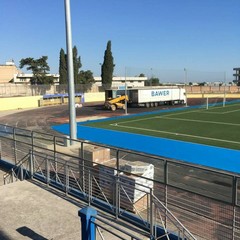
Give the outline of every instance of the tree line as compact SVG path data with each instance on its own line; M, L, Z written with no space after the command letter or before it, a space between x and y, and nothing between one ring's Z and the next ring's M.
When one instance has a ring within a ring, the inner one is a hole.
M30 81L31 84L37 85L41 85L46 84L44 85L54 84L54 77L49 74L50 68L47 62L48 58L47 56L43 56L37 59L35 59L30 57L21 59L19 66L22 70L25 66L28 71L32 71L33 76ZM87 71L81 70L82 65L80 56L78 56L78 51L75 45L72 50L73 56L73 60L74 82L76 84L88 84L90 88L94 82L94 79L92 71L88 70ZM111 46L111 41L108 41L106 51L105 49L103 64L101 64L101 70L102 86L110 87L112 83L113 73L115 64L114 63L114 59L112 55ZM67 63L67 55L63 49L61 48L59 55L59 84L68 84Z

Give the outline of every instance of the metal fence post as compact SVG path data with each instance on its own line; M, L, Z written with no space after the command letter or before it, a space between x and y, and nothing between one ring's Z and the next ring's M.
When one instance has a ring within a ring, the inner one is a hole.
M81 239L84 240L96 240L96 234L95 219L97 215L97 211L94 208L90 207L85 207L78 211L78 215L81 219Z
M69 188L69 168L66 161L64 169L65 173L65 193L68 194Z
M53 145L54 143L54 159L55 173L55 180L57 183L57 179L58 173L57 174L58 170L57 157L57 145L56 147L57 143L56 136L54 136L53 143L54 141Z
M12 167L11 171L11 175L12 183L14 182L14 171Z
M117 220L118 218L118 217L120 210L120 187L119 180L120 172L119 155L119 150L117 150L116 154L116 158L117 164L116 162L117 170L117 174L115 178L115 207L116 205L115 216Z
M92 178L90 170L88 170L88 205L90 206L91 205L92 193Z
M84 144L85 143L81 142L81 146L80 153L79 153L81 161L79 161L79 179L82 179L81 184L81 186L83 190L83 192L86 192L85 183L85 166L84 151ZM81 166L81 162L82 160L82 164ZM82 173L82 177L81 175Z
M236 207L238 203L238 197L237 193L238 185L238 178L235 176L234 175L232 182L233 180L232 186L233 184L232 197L233 209L233 213L232 230L232 239L235 239L236 223Z
M21 163L20 167L21 168L17 170L19 171L20 169L20 180L23 181L24 180L23 173L23 165Z
M49 162L47 156L45 162L46 177L46 184L49 185L50 177Z
M31 179L33 179L34 170L34 166L33 168L34 165L33 160L33 154L32 150L29 150L29 170Z
M153 236L154 234L154 230L153 215L154 217L153 210L154 210L153 207L153 191L151 187L150 190L150 207L149 205L150 209L150 235Z
M16 136L15 131L16 131L14 127L13 129L13 134L14 148L14 154L15 166L17 163L17 153L16 140Z
M34 132L32 130L31 135L31 147L33 153L34 150Z
M164 168L164 176L165 192L165 205L167 209L168 203L168 163L165 159ZM165 209L164 219L165 227L166 229L167 227L167 210Z

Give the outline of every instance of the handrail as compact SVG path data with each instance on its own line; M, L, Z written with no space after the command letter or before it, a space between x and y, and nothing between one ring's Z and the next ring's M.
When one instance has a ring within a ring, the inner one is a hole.
M170 219L177 228L179 231L177 232L185 232L184 236L189 236L192 238L185 238L187 239L196 240L196 239L183 225L170 211L170 210L166 208L162 202L154 195L153 194L150 187L139 183L135 187L135 189L140 191L140 187L144 187L144 191L143 188L141 191L145 192L147 194L152 194L153 198L152 199L152 203L156 203L155 204L166 217L167 217L166 211L174 220ZM60 162L52 157L53 158L48 159L49 162L54 161L58 163L61 163L61 165L67 166L67 171L71 171L73 167L77 169L78 165L77 164L72 162L73 163L69 164L68 161L63 160L63 158ZM44 158L44 162L45 161L47 157L44 153L39 153L41 152L34 151L34 157L38 156ZM122 186L127 186L129 185L125 183L118 180L118 183ZM91 199L91 187L89 187L89 193L88 193ZM69 187L69 183L65 183L62 185L66 185L67 189ZM146 222L142 218L140 214L139 216L141 218L142 222ZM49 177L49 173L46 173L45 177ZM91 172L91 167L87 170ZM66 177L68 173L69 172L64 172L64 174L67 174ZM125 194L128 198L128 195L125 191ZM154 224L152 221L152 226L153 228ZM24 159L22 159L22 164L24 161ZM164 235L168 234L166 231ZM76 177L75 179L74 177L75 181L77 181ZM159 226L163 228L165 227L163 226ZM104 200L107 202L107 199ZM50 170L44 169L48 171ZM91 178L89 175L89 179ZM138 212L136 208L136 212ZM57 171L56 174L58 175ZM90 185L90 180L89 183ZM156 222L155 225L156 227Z
M162 156L158 156L145 153L144 152L131 150L119 147L109 146L105 144L92 142L90 141L79 138L79 139L73 141L80 143L89 144L96 146L103 147L109 147L113 150L120 150L129 154L134 153L136 153L142 156L150 157L157 160L157 159L166 160L169 162L183 166L190 166L193 168L200 169L213 172L214 173L220 173L224 175L225 176L234 176L232 175L239 177L239 174L234 173L230 173L219 169L216 170L212 168L201 165L196 166L192 166L191 163L183 162L179 163L179 161L175 159L171 158L167 158ZM50 135L52 134L35 131L28 130L21 128L17 128L15 127L2 124L0 124L0 126L5 126L10 128L23 130L32 132L33 134L35 133L45 135ZM62 137L56 136L55 137L57 138L61 138ZM17 142L21 142L22 141L16 140L15 141ZM28 137L33 137L31 136L25 136ZM38 146L36 145L32 144L34 145L32 146ZM54 151L52 150L48 149L50 151ZM62 138L65 138L63 135ZM32 138L36 138L38 137L34 137ZM71 155L67 154L65 155L69 155L69 156Z
M34 149L35 145L33 141L29 146L31 151L24 156L12 169L3 176L5 185L6 179L12 176L12 183L14 176L17 180L20 173L23 177L23 168L19 169L19 167L22 167L25 162L29 159L29 163L31 167L38 165L38 169L41 169L43 179L47 179L46 180L49 185L50 181L54 186L54 179L51 179L50 171L54 172L56 177L62 178L65 174L65 181L60 181L65 190L66 186L66 194L70 193L69 188L70 186L72 189L71 182L69 185L69 180L71 180L69 173L73 167L79 171L79 163L70 161L71 163L67 161L63 158L56 158L56 155L52 155L52 153L57 153L56 148L52 149L47 149L49 151L39 152ZM147 219L144 219L145 215L141 215L137 216L146 227L146 229L150 227L150 234L154 234L153 228L156 226L157 227L153 219L154 217L152 212L151 205L157 206L166 216L167 212L171 218L170 220L174 219L174 225L179 229L183 231L185 235L192 237L186 239L196 239L191 234L178 220L156 197L152 195L153 192L150 187L137 182L138 187L135 186L135 190L141 191L146 193L147 195L151 195L148 199L146 204L151 212L147 217ZM81 193L82 192L89 195L89 204L94 204L91 198L93 197L92 188L97 187L96 192L100 190L104 193L99 185L98 179L96 180L92 171L92 167L84 165L84 169L90 171L89 176L82 176L90 179L87 179L88 186L87 191L81 189ZM65 169L62 168L60 173L59 169L52 169L47 165L52 163L53 162L62 166L65 166ZM131 202L128 192L124 191L123 195L126 199L126 201ZM78 181L78 172L75 177L75 174L72 179L78 184L80 190L81 186ZM120 187L129 186L122 182L118 179L117 181ZM60 152L64 157L76 157L69 154ZM37 159L34 157L43 159L42 163L37 164ZM86 163L90 160L82 158L77 157L76 159L80 159ZM33 164L30 163L30 156L34 156ZM14 143L23 142L20 140L14 139ZM134 151L130 151L122 150L126 153L131 153ZM138 213L138 209L133 206L134 211ZM95 178L96 183L94 187L92 182ZM80 143L94 144L92 143L79 141ZM26 136L34 139L33 133L31 136ZM78 190L75 186L72 192ZM45 148L36 145L40 149L45 149ZM15 147L15 151L22 149ZM122 199L119 191L117 196L118 196ZM105 197L105 201L108 202L108 197ZM121 214L124 213L123 219L126 215L122 210ZM34 167L35 172L36 176L37 174L36 168ZM115 206L114 200L111 204ZM34 171L30 171L32 177L33 172ZM148 179L147 177L141 177L144 179ZM103 164L95 163L100 166ZM30 172L26 171L26 175ZM118 191L122 190L119 187ZM152 178L148 180L153 181ZM144 153L143 156L147 156ZM127 172L121 170L121 172ZM125 201L124 197L122 201ZM115 207L121 207L120 205ZM115 148L110 147L114 150ZM154 156L151 157L155 158ZM140 188L143 187L143 189Z
M192 240L197 240L197 238L195 238L187 228L182 224L168 208L153 194L153 202L158 206L160 205L159 209L165 213L163 214L166 216L168 215L165 212L166 212L177 222L175 223L172 221L171 221L177 228L181 233L183 231L185 236L185 233L187 233ZM178 226L179 224L180 226L180 227ZM165 210L162 210L163 209Z
M135 240L141 240L141 238L139 238L132 234L112 224L97 216L96 215L95 219L117 230L118 231L119 231ZM119 238L123 240L127 240L127 239L122 237L116 233L99 224L95 222L92 222L97 226L95 227L99 227L110 233Z
M14 175L15 179L18 179L18 177L15 173L16 170L20 167L27 161L29 157L29 153L23 157L16 165L3 175L4 186L7 182L6 181L6 179L11 176L13 177ZM13 183L13 178L12 181Z

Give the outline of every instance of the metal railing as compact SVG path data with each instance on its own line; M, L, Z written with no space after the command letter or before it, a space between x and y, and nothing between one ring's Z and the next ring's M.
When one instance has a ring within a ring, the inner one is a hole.
M98 221L94 221L95 226L98 234L99 235L99 239L103 240L107 240L111 236L117 237L118 239L125 240L143 240L142 236L141 238L135 235L137 234L133 234L128 231L124 230L116 225L112 224L100 217L96 217L96 220ZM103 232L103 229L106 233L107 231L107 234ZM149 236L148 239L150 239ZM108 227L105 227L106 226Z
M27 155L12 168L8 173L4 175L4 184L9 183L14 181L13 176L16 180L20 177L21 180L31 177L33 177L43 181L47 184L60 189L68 194L71 194L83 200L87 201L89 205L94 205L100 208L108 208L113 214L117 214L117 217L128 218L131 214L131 221L134 225L136 219L145 229L149 228L151 236L159 237L159 231L156 230L157 227L155 222L153 222L153 215L152 211L147 211L145 217L138 208L151 209L153 196L152 193L152 189L140 184L131 188L125 183L123 183L114 176L108 175L103 178L96 180L96 174L93 168L87 166L83 171L83 165L74 163L70 163L61 159L57 160L50 157L42 153L34 151L35 152L30 151ZM189 232L158 199L158 203L159 204L155 204L155 211L171 214L171 217L178 223L172 222L175 226L176 232L179 237L183 234L184 239L195 239ZM114 205L113 196L108 196L111 200L106 197L107 194L103 188L101 188L101 182L109 178L109 177L113 178L112 184L112 188L117 190L116 196L121 199L118 199L119 205ZM132 191L137 191L141 196L141 198L145 197L147 201L143 203L137 208L134 204ZM83 192L83 181L81 184L81 178L84 174L84 171L88 172L85 178L85 185L88 184ZM134 217L131 213L129 216L129 210L134 212L136 216ZM164 227L165 233L167 228L160 224L159 228ZM13 181L5 181L10 178ZM151 219L150 223L145 219ZM184 232L189 233L189 235L184 234ZM101 201L101 195L104 197ZM157 199L154 195L155 202ZM154 219L158 219L156 215Z
M26 179L31 177L30 170L31 167L28 165L30 164L29 157L30 155L28 154L24 157L9 171L3 175L3 179L4 185L11 183L12 183L19 180L22 181Z
M89 205L100 208L120 219L126 220L146 231L151 236L160 236L173 234L190 239L194 239L193 235L199 239L209 239L236 240L240 239L240 212L239 201L240 188L238 175L210 169L141 153L88 142L81 140L75 141L73 145L67 147L69 139L63 136L58 136L16 128L0 124L0 139L1 159L12 163L25 162L24 169L32 169L33 177L76 197L84 201ZM127 163L134 163L139 162L145 166L153 165L154 171L153 175L140 176L122 168ZM104 158L99 155L94 159L93 152L102 149L106 149ZM28 161L22 160L27 157L33 162L27 166ZM128 177L135 179L135 183L131 182ZM107 161L103 161L106 157Z

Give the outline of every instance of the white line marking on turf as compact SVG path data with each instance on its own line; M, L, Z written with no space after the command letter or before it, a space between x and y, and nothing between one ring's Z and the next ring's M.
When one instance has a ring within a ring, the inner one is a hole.
M186 134L176 133L164 131L149 129L147 129L135 127L126 126L118 125L116 126L118 127L132 129L140 130L142 131L157 132L171 135L175 135L188 137L201 139L208 140L216 141L221 142L232 143L236 144L240 144L240 142L233 141L221 139L212 138L199 136ZM109 125L115 126L117 125L112 124Z
M240 106L239 104L236 104L232 105L226 105L223 107L224 106L216 107L211 107L208 109L204 109L206 110L201 112L201 113L205 113L220 114L225 114L233 112L240 111ZM219 109L224 110L222 109L226 110L230 108L234 108L232 107L236 108L234 107L239 107L239 109L236 109L228 111L216 112L210 110L213 110Z
M202 111L198 113L211 114L221 114L221 115L230 113L235 112L236 112L240 111L240 109L236 109L238 110L234 110L222 112L216 112L208 110ZM214 110L213 108L212 110Z
M236 109L238 110L235 110L223 112L223 114L235 112L240 111L240 109Z
M188 119L178 118L166 117L162 116L164 117L159 117L157 118L166 119L171 119L179 121L183 121L196 122L203 123L214 124L225 125L236 126L240 126L240 124L230 123L220 122L210 121L200 120Z
M142 121L149 120L157 118L159 118L162 116L154 116L150 117L137 119L135 119L124 121L122 121L118 123L114 123L117 124L121 124L133 122L137 122ZM182 112L168 114L162 115L165 116L170 116L181 115L183 114L196 112L203 111L201 110L194 110L196 111L184 112L186 111ZM109 124L112 125L114 124Z
M198 113L207 114L218 114L222 115L224 113L220 112L214 112L207 110L206 111L202 111Z

